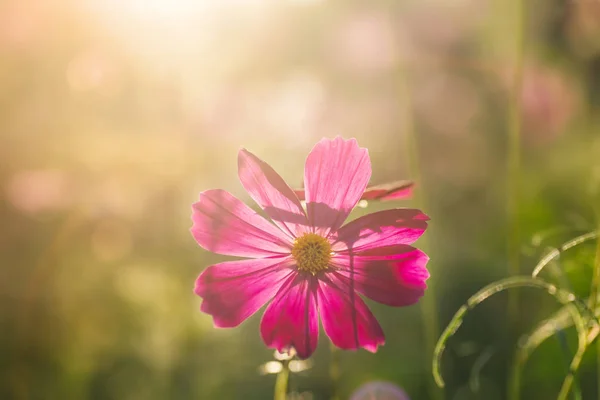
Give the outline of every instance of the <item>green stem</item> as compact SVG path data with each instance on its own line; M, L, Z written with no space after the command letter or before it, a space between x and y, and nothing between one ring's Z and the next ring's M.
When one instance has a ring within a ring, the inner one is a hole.
M278 373L275 384L274 393L274 400L286 400L287 396L287 389L289 377L289 364L290 360L282 360L282 370Z
M597 381L596 379L597 385L597 389L598 393L597 394L597 398L600 398L600 341L599 339L596 343L596 359L597 377Z
M521 379L521 375L523 371L523 367L524 363L518 351L517 354L513 357L512 364L510 371L511 375L509 378L509 388L508 386L509 394L509 398L514 399L518 399L520 395Z
M524 0L515 0L514 5L516 9L515 24L515 66L511 96L508 111L508 144L507 167L508 186L507 195L507 211L509 223L509 234L507 250L507 256L509 268L509 276L515 276L520 274L520 233L518 215L519 217L519 179L521 163L521 133L522 119L521 112L524 60L524 44L525 4ZM514 328L518 321L519 301L518 292L512 290L509 294L508 305L508 325ZM507 389L511 400L518 400L520 396L519 387L520 371L511 371Z
M557 400L567 400L574 382L576 373L577 373L584 355L588 348L588 344L594 339L590 339L590 332L586 328L585 321L581 318L574 318L574 323L578 333L578 348L570 364L568 373L563 382ZM580 391L576 385L575 399L580 400L581 398ZM589 302L596 302L590 298ZM585 303L583 303L584 307Z
M568 291L557 287L541 279L524 276L516 276L503 279L492 283L481 289L469 298L466 303L461 306L449 323L445 329L436 345L432 365L433 375L439 387L444 387L445 383L440 370L441 361L447 342L456 332L460 327L467 313L471 310L494 294L510 289L522 287L527 287L541 289L553 297L560 303L564 305L570 304L577 300L575 295ZM585 343L587 334L582 317L578 318L579 312L573 314L575 323L578 333L580 339L579 343Z
M600 237L597 239L595 259L589 301L589 307L592 313L597 314L596 311L598 307L598 302L600 294ZM600 398L600 339L596 344L596 360L598 395L599 400ZM600 210L597 215L598 227L598 232L600 236Z
M413 122L413 118L411 94L406 71L401 71L399 79L401 88L400 92L403 97L404 114L405 122L405 132L407 139L408 156L410 165L411 178L416 182L416 188L414 196L415 203L421 208L425 210L427 209L424 197L424 184L421 177L419 162L419 149ZM429 279L427 292L420 301L423 328L425 339L425 353L426 361L425 365L430 365L430 361L433 357L435 348L440 331L438 321L438 315L435 292L435 274L432 272L432 278ZM432 378L429 388L429 398L435 400L444 400L444 392L435 383ZM428 250L427 237L420 238L421 248L426 251Z
M331 383L332 389L332 393L331 400L339 400L339 380L341 372L339 354L339 350L331 342L330 347L330 361L329 372Z
M572 360L569 370L568 374L564 380L559 394L556 400L568 400L568 397L575 378L575 375L580 365L586 350L587 350L587 343L584 342L582 346L581 342L576 353Z
M574 379L574 373L569 373L563 382L560 392L556 400L568 400L569 395ZM573 360L577 363L570 367L578 369L582 358L585 351L585 348L583 352L577 352L576 355L577 358Z

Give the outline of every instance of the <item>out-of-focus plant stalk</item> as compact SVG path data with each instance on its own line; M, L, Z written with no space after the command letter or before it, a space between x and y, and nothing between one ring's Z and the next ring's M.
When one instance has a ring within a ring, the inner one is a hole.
M521 158L522 97L524 61L525 46L524 33L526 19L525 0L514 0L515 14L514 22L515 34L515 53L512 90L508 107L508 138L507 161L507 213L509 229L507 252L508 268L509 276L517 276L520 272L520 240L519 217L519 181ZM518 307L519 299L517 290L509 292L507 320L510 327L515 327L518 321ZM519 371L511 371L507 389L510 400L518 400L520 396Z
M339 380L341 371L340 366L339 351L332 342L330 345L330 358L329 373L331 381L332 389L332 393L331 400L340 400L339 393Z
M600 294L600 236L596 241L596 251L594 264L592 281L589 300L589 307L595 315L598 307L598 302ZM596 345L596 358L597 380L597 385L598 397L600 400L600 340L597 340ZM600 210L597 210L596 215L598 233L600 234Z
M403 115L405 123L404 129L407 140L407 146L410 172L410 176L416 183L413 197L416 204L427 214L426 203L424 193L424 185L421 177L418 142L414 128L412 102L409 81L406 70L400 70L398 79L402 98ZM437 310L435 284L436 279L435 272L431 270L431 264L429 264L430 271L432 276L428 281L428 287L424 296L420 301L422 320L425 338L425 365L430 365L439 334L438 314ZM431 376L431 381L429 385L429 398L435 400L444 400L444 394L443 389L439 388ZM421 247L424 251L428 252L429 248L426 236L420 239Z
M571 363L569 367L569 371L567 375L562 384L557 400L568 400L572 388L575 381L575 375L578 370L586 350L587 350L587 342L584 342L578 349L573 358ZM575 387L573 399L576 400L581 400L580 390L577 385Z
M278 374L276 380L274 390L274 400L286 400L287 396L287 390L289 378L290 369L289 368L290 359L285 359L281 361L282 365L282 369Z
M521 272L519 263L520 253L519 204L519 174L521 166L521 138L522 116L523 75L525 52L525 28L526 16L525 9L526 5L524 0L514 0L515 14L514 22L515 32L515 61L513 75L513 83L508 111L508 120L507 193L506 203L509 229L507 250L508 270L509 276L516 276ZM512 363L507 388L509 400L518 400L520 396L520 369L514 370L518 363ZM515 327L518 321L519 313L519 296L517 291L513 291L508 294L508 307L507 320L510 327Z
M520 271L519 259L520 255L520 233L518 217L519 213L519 184L521 141L522 111L522 95L524 60L524 34L525 6L523 0L516 0L516 17L515 21L516 49L512 91L508 109L508 135L507 174L508 178L507 207L509 226L508 253L509 275L518 275ZM509 323L515 323L518 310L518 301L517 292L510 292L509 304Z
M521 376L523 369L523 362L518 351L513 357L512 364L510 368L509 384L508 391L510 399L516 400L520 397Z

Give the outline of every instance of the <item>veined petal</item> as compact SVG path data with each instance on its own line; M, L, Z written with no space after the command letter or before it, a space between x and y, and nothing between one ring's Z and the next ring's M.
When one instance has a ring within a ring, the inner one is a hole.
M375 301L392 306L407 306L415 303L422 297L427 286L426 281L429 275L426 265L430 258L422 251L406 245L397 245L374 249L355 255L337 255L332 258L331 263L337 270L331 273L360 293Z
M294 348L299 358L308 358L316 349L318 338L318 321L316 291L316 277L300 275L288 278L287 283L283 285L264 313L261 323L261 335L266 345L281 352L286 352L292 348Z
M300 188L302 189L293 189L293 190L295 194L298 198L301 201L305 200L305 192L304 188Z
M401 180L393 182L367 187L359 200L381 200L381 201L406 199L412 197L414 186L414 182L406 180ZM294 189L293 191L300 201L305 200L305 191L304 187L299 189Z
M199 194L199 201L194 204L192 216L193 224L191 232L199 245L210 251L224 255L254 257L264 257L290 254L291 248L291 241L283 232L229 193L223 190L209 190Z
M378 322L362 299L345 280L332 273L327 273L319 280L318 295L318 306L323 328L333 344L340 348L354 350L362 347L371 352L376 352L378 346L385 344L385 336Z
M317 143L307 158L305 168L305 191L309 221L316 233L325 236L339 228L360 199L367 185L371 175L371 165L367 149L359 147L355 139L345 140L338 136L335 140L324 139Z
M214 326L224 328L237 326L257 311L265 304L272 299L289 276L296 273L293 261L288 257L276 257L272 258L239 260L209 266L197 279L194 292L203 299L201 311L213 316Z
M332 250L336 252L347 252L350 250L354 253L374 248L400 244L412 244L421 236L427 227L427 222L429 218L419 210L415 209L391 209L368 214L350 222L338 230L333 238Z
M243 149L238 154L238 170L240 181L250 195L282 230L294 238L308 231L308 220L298 198L277 172L266 163L247 150Z
M367 200L382 200L380 201L406 199L411 197L413 192L414 185L413 181L401 180L398 181L367 187L361 198Z

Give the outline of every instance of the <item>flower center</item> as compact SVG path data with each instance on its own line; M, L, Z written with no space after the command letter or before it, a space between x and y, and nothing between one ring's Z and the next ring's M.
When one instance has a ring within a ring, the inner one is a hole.
M314 233L307 233L295 240L292 248L291 253L296 262L299 271L309 272L314 275L318 272L328 268L331 257L331 245L326 239L319 235Z

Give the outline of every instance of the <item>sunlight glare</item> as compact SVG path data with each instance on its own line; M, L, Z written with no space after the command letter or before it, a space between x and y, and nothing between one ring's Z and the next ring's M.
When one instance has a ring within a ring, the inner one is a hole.
M269 5L273 5L272 0L86 0L82 5L82 11L95 23L99 24L112 35L116 35L117 39L127 41L136 52L147 53L186 53L197 49L207 42L213 42L219 38L219 31L223 29L235 29L240 20L251 20L263 18Z

